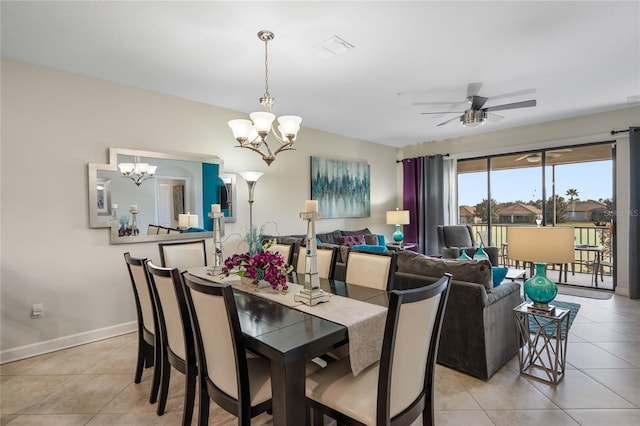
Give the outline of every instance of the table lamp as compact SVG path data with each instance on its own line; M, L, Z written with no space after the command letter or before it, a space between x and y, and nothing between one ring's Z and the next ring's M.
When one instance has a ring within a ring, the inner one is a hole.
M546 277L546 267L548 263L565 265L574 262L574 228L570 227L507 227L508 258L526 262L533 262L535 267L535 275L525 281L524 288L525 293L533 302L533 308L546 311L552 310L548 305L555 297L557 293L557 286L553 281Z
M401 225L405 225L410 223L410 216L408 210L402 210L396 209L395 211L386 211L386 223L389 225L395 225L395 231L393 234L393 238L396 243L402 246L402 242L404 238L404 234L403 234L401 229Z

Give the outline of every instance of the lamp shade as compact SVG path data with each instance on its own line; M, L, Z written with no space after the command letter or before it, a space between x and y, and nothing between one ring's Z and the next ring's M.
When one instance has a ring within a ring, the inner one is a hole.
M565 264L574 262L575 255L574 240L574 228L570 227L507 227L508 257L515 260L542 263L548 263Z
M253 171L241 171L237 173L247 182L257 182L259 178L263 175L263 172Z
M386 211L386 223L390 225L395 225L399 224L401 225L405 225L410 223L410 215L408 210L396 210L392 211Z
M179 214L178 222L178 226L182 228L187 228L198 227L198 215L192 214Z

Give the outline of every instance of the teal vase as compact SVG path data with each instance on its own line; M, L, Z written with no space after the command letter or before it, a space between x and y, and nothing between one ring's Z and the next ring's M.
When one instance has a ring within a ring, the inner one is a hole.
M557 287L555 283L546 276L546 263L534 263L535 269L535 275L529 279L525 281L524 288L525 293L533 302L535 307L547 309L548 305L557 295Z
M485 251L484 250L483 245L484 244L480 243L477 250L476 251L473 256L473 259L476 260L480 260L484 259L489 260L489 258Z

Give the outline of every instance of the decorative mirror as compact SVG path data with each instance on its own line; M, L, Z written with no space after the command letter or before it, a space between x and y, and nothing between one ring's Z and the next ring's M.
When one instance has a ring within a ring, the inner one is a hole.
M109 164L89 163L88 168L89 196L89 222L91 228L110 228L111 243L115 244L211 237L212 221L209 214L218 203L225 216L224 222L236 222L235 190L236 178L235 174L221 173L222 161L216 156L185 154L174 154L116 148L109 148Z

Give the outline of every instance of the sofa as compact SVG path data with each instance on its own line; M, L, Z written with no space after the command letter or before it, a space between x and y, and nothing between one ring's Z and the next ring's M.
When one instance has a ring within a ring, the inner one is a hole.
M472 259L478 248L473 233L471 225L446 225L448 226L439 225L437 228L437 235L439 252L444 258L455 259L459 257L463 251ZM484 246L483 249L487 255L492 265L498 266L499 262L499 248L492 246Z
M334 276L336 280L344 281L346 276L346 262L349 251L352 247L359 249L368 249L372 251L386 251L385 240L383 235L374 234L367 228L357 230L337 230L325 233L316 233L317 244L319 248L326 247L338 247L338 252ZM294 252L293 265L297 265L297 258L299 251L299 247L305 245L306 234L300 235L290 235L282 236L264 235L262 239L267 240L275 239L278 243L285 244L294 244Z
M449 296L444 316L437 359L438 363L484 380L488 379L518 352L518 344L512 310L521 303L520 284L510 281L504 281L497 287L493 286L492 268L488 260L457 260L437 259L410 251L400 251L398 255L395 282L395 289L406 289L420 287L437 281L446 272L453 274Z

